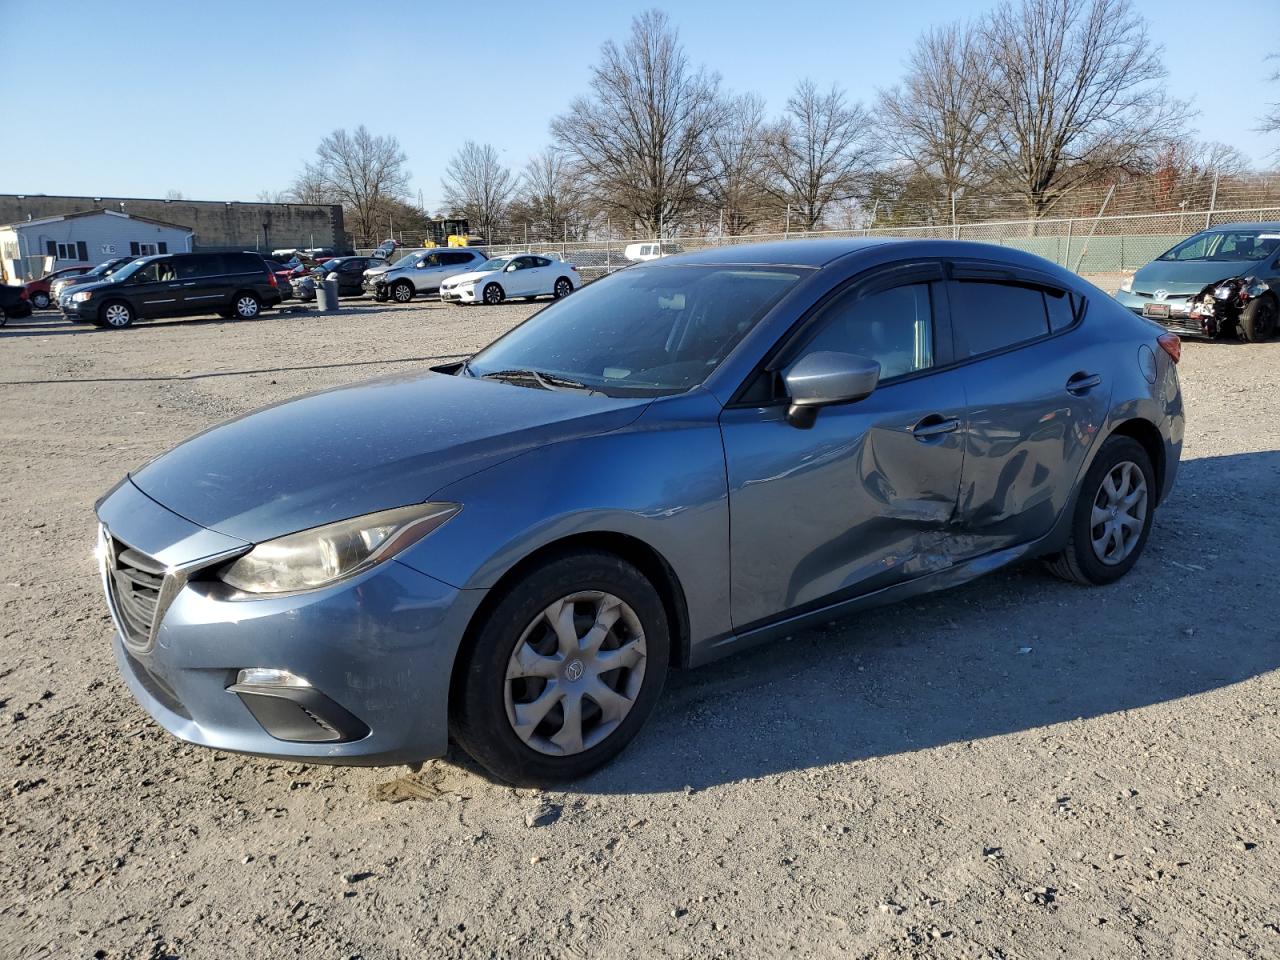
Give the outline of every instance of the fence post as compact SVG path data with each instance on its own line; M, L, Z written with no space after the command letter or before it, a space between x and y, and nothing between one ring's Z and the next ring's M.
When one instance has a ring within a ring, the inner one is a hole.
M1087 252L1089 243L1093 236L1099 223L1104 215L1108 205L1116 189L1116 184L1113 182L1100 208L1098 213L1094 219L1088 236L1085 240L1075 266L1074 272L1078 273L1084 257Z
M787 202L786 207L784 229L784 236L789 238L789 231L791 204Z
M1205 224L1205 230L1211 226L1211 219L1215 209L1219 182L1219 172L1215 171L1213 179L1209 208L1206 213Z
M611 218L606 218L606 269L607 273L611 273L611 261L612 239Z
M564 224L564 240L562 243L562 261L567 252L567 247L569 228L567 217Z
M1066 250L1062 262L1063 267L1069 267L1073 232L1074 218L1069 218L1067 222L1067 237Z
M957 222L957 202L956 192L953 190L950 195L951 209L952 235L953 240L959 240L959 232Z

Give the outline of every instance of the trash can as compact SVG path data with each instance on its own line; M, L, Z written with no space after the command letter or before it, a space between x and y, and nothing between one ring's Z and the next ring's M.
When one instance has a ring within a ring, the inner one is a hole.
M316 286L317 308L323 312L337 312L339 308L338 302L339 284L337 278L328 278Z

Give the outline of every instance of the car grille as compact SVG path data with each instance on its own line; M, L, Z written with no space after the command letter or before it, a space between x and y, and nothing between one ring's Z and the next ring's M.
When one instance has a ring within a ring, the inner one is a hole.
M150 645L166 568L158 561L128 546L115 538L109 538L106 577L109 600L116 614L125 640L130 647L139 650L146 650Z

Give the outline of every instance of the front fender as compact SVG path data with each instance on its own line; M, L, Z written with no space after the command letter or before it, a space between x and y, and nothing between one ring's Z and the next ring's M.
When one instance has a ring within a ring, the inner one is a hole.
M535 449L438 490L431 499L463 504L461 512L437 531L396 558L420 572L463 589L489 589L521 560L542 548L569 537L593 533L621 534L644 542L670 566L684 591L692 640L729 631L729 522L725 462L717 418L721 406L710 394L700 391L656 401L633 424L612 433L564 441Z

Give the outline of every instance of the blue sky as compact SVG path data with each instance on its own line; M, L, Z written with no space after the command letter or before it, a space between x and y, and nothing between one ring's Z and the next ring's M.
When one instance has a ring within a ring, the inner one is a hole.
M162 196L171 189L201 199L251 200L262 190L284 189L327 132L364 123L374 132L395 134L407 153L414 186L432 208L439 202L441 172L463 139L492 142L514 169L548 142L548 121L583 90L602 41L624 37L637 4L490 1L477 5L391 1L375 4L208 2L63 2L53 20L42 3L0 0L9 106L0 154L0 192ZM853 98L868 100L899 77L907 51L924 25L978 16L989 4L948 0L809 2L683 0L665 4L693 60L720 72L727 88L758 91L776 111L800 77L842 84ZM1280 100L1280 83L1266 82L1277 63L1264 57L1280 50L1276 32L1251 28L1272 0L1134 0L1165 52L1171 92L1195 102L1200 137L1234 144L1259 165L1273 165L1280 138L1254 132L1266 102ZM450 21L440 11L483 9L484 14ZM79 111L62 120L62 105Z

